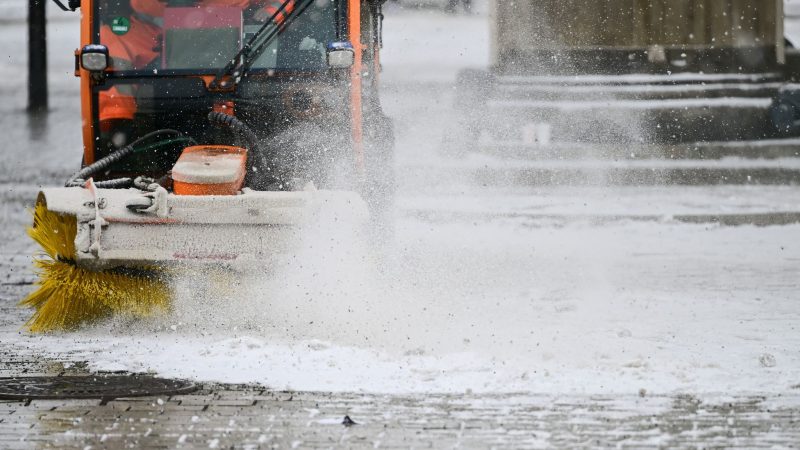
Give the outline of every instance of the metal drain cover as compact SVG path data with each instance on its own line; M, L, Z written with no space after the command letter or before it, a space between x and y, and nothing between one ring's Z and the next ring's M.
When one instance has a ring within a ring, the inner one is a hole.
M24 400L35 399L108 399L124 397L134 397L163 395L184 394L197 390L198 386L186 381L156 378L140 375L91 375L87 376L40 377L22 377L0 378L0 399Z

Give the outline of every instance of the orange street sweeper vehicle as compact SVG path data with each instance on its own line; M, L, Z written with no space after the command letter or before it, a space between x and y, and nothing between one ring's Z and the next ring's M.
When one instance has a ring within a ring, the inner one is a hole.
M42 246L47 256L36 261L40 272L39 288L22 302L36 310L28 326L35 331L73 328L87 321L120 311L144 316L169 305L170 294L163 271L186 264L255 264L281 252L291 252L297 228L314 219L321 208L338 204L352 217L385 218L393 196L392 126L381 110L378 93L383 0L71 0L67 9L81 9L81 48L75 52L75 71L80 80L84 148L82 166L62 187L41 190L29 234Z

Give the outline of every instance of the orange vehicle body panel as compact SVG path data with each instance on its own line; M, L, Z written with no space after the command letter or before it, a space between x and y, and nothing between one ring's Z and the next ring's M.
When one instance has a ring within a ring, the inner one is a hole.
M362 84L362 57L363 45L361 41L361 0L348 0L348 29L349 39L354 48L355 56L354 64L351 70L351 107L353 147L356 167L359 171L363 172L365 168L365 162L363 140Z
M79 67L80 81L83 146L84 148L83 164L87 165L95 162L94 132L93 134L94 120L91 87L91 80L89 72ZM92 43L92 27L94 8L93 6L94 0L82 0L81 9L81 31L80 44L81 48L84 46Z

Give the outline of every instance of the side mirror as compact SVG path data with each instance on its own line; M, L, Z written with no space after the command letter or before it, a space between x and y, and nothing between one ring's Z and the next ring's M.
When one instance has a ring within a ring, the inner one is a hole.
M327 49L327 62L330 69L347 69L353 66L355 61L355 52L351 42L333 42L328 44Z
M91 44L83 47L80 53L80 59L81 67L86 70L92 72L101 72L108 68L109 64L108 49L105 45Z

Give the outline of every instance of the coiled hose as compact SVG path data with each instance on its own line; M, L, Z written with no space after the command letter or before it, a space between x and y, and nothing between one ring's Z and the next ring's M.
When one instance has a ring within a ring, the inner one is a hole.
M84 167L69 178L64 187L82 187L88 178L107 169L113 164L127 157L136 151L138 145L147 140L157 136L172 135L194 142L192 138L186 138L183 133L172 129L162 129L147 134L124 147L91 164ZM210 122L228 127L244 139L248 145L248 149L253 150L258 147L258 139L255 133L244 123L235 117L219 112L211 111L207 117ZM150 185L152 180L141 180L128 177L94 182L98 188L115 189L124 189L135 185L140 189L146 185Z
M258 146L258 139L256 135L244 122L233 116L220 112L213 111L208 114L208 119L210 122L228 127L240 136L247 142L248 150L254 151Z
M65 187L80 187L84 185L87 179L102 171L136 151L136 146L147 140L157 136L166 135L172 135L184 137L182 133L176 130L168 129L162 129L147 134L124 147L84 167L69 178L65 184ZM124 189L132 186L134 179L125 177L120 178L95 182L95 184L98 188L117 189Z

